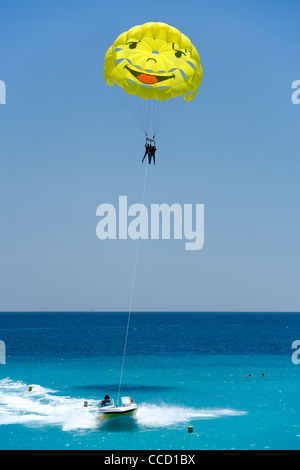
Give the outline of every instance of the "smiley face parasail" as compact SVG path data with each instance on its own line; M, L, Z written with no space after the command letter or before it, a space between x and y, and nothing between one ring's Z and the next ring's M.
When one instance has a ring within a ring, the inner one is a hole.
M162 102L174 98L182 97L185 102L193 100L201 83L203 74L198 52L189 39L177 29L164 23L158 22L150 22L142 25L135 26L120 35L106 53L104 65L104 78L109 86L117 85L129 95L134 95L143 100L153 100Z
M164 23L157 23L151 22L143 25L136 26L121 34L106 53L104 67L104 76L107 83L111 86L115 83L121 87L128 93L146 99L166 100L174 97L183 96L186 101L192 100L195 96L202 79L203 73L198 52L189 39L177 29Z

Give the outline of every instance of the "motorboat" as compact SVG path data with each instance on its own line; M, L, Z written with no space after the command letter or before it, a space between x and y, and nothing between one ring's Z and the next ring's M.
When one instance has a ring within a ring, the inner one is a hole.
M97 415L98 419L103 420L114 418L133 418L137 411L138 407L133 398L131 397L121 397L121 406L115 405L114 400L110 398L102 400L99 404L98 411Z

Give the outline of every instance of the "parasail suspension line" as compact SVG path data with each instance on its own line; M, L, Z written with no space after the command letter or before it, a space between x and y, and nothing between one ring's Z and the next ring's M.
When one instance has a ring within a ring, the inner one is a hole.
M130 320L131 315L133 298L135 281L136 275L136 271L138 259L140 242L140 238L138 238L135 259L131 292L129 310L128 315L126 332L125 339L123 354L122 364L120 378L118 394L117 403L117 407L119 403L119 402L123 373L125 359L127 343ZM142 200L142 204L144 204L146 190L147 178L148 169L148 165L146 163L146 165L143 194Z

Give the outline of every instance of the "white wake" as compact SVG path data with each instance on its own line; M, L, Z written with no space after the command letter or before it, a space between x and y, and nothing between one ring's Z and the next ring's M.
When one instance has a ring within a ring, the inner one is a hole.
M209 409L203 408L203 409L178 406L163 405L159 406L151 404L143 404L139 406L137 414L137 421L140 425L150 427L164 427L177 425L187 423L193 420L204 419L215 419L228 416L240 416L246 414L246 412L229 409Z
M32 391L28 391L29 386L23 382L7 378L0 380L0 425L18 424L27 426L48 425L58 426L64 431L96 429L100 425L96 415L98 402L94 400L64 396L59 396L55 390L47 389L37 384L32 384ZM138 409L135 422L138 427L154 428L175 426L199 419L216 419L228 416L242 416L246 412L229 409L201 409L178 406L160 405L141 403ZM88 400L88 408L84 407L84 400Z
M33 383L31 392L28 391L28 385L19 381L16 382L9 379L0 380L0 425L15 424L21 424L31 426L35 424L46 425L60 425L64 431L76 429L87 429L95 427L97 424L94 412L97 405L95 401L89 401L89 408L83 407L84 399L77 399L65 396L61 396L55 395L55 391L41 387L42 386Z

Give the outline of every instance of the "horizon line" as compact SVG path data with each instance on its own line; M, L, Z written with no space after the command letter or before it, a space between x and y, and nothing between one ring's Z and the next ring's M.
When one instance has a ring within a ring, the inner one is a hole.
M276 311L272 310L210 310L189 310L185 311L177 310L153 310L138 310L134 311L131 311L132 314L146 313L153 314L165 314L174 313L172 314L181 313L199 314L203 313L212 314L216 313L227 314L266 314L270 313L277 314L300 314L300 311L296 311L291 310L287 311L281 310ZM92 309L88 310L0 310L0 314L9 313L93 313L97 314L108 313L117 313L128 314L129 312L128 310L95 310Z

